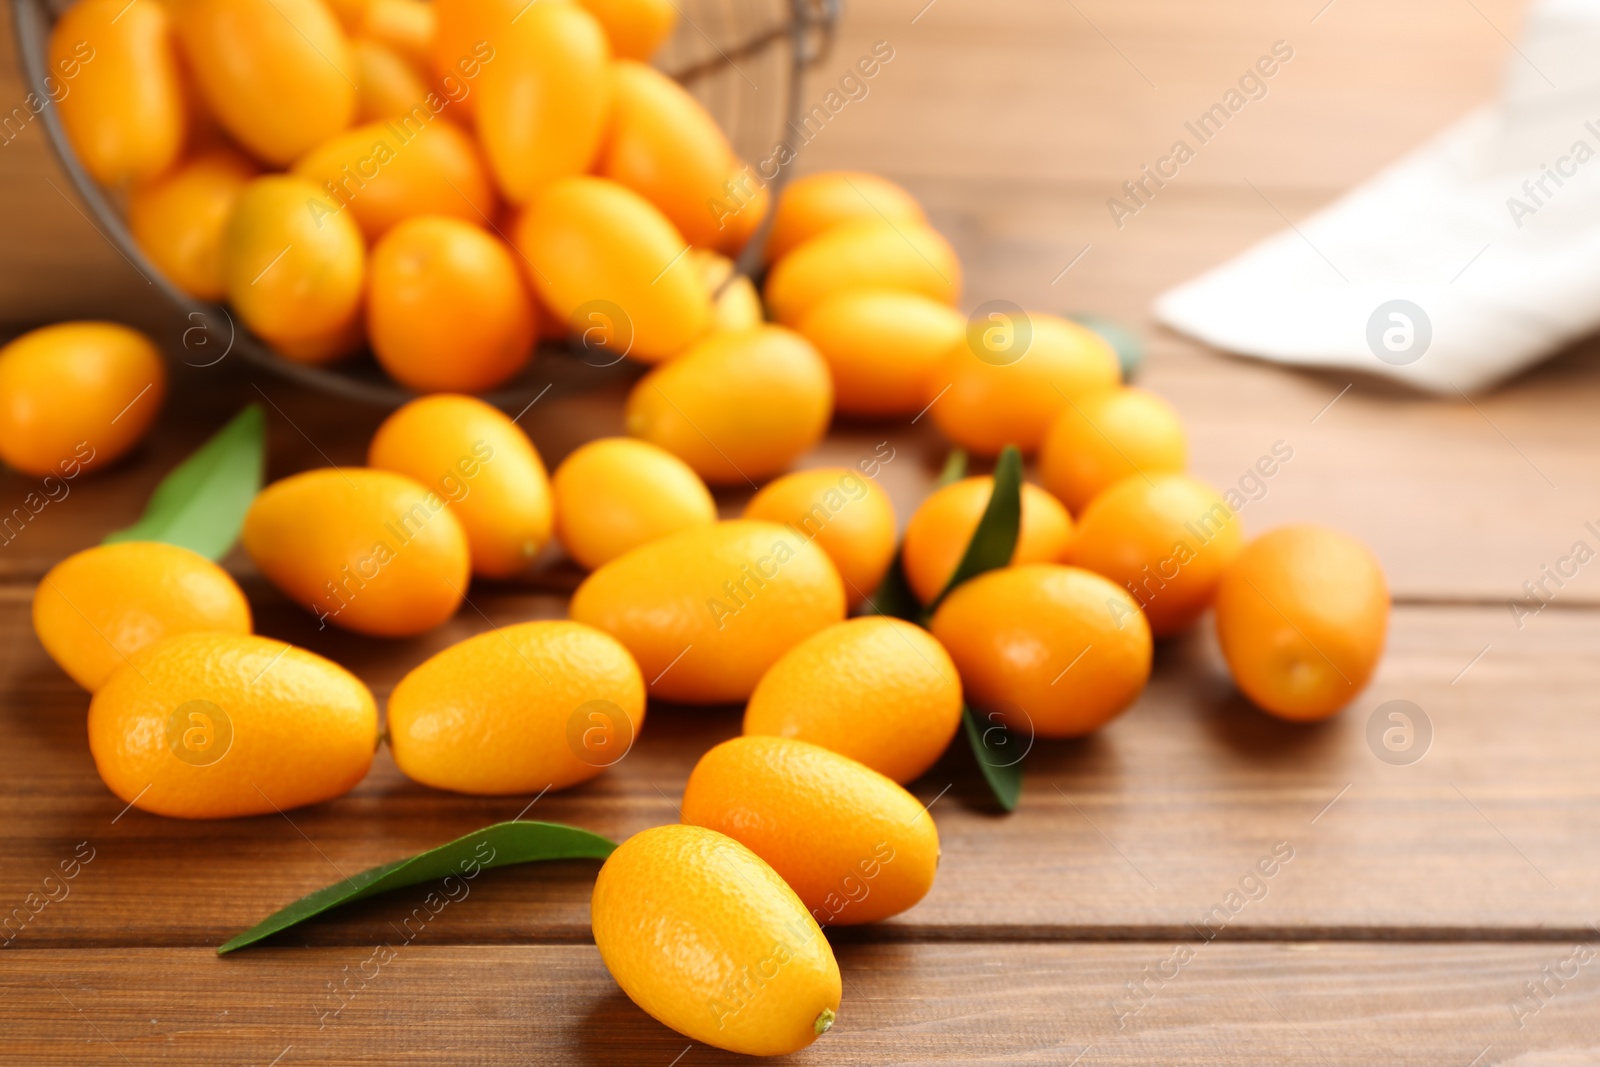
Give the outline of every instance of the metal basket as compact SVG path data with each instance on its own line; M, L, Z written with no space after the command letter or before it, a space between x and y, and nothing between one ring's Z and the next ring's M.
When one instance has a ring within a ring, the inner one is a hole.
M656 64L691 90L719 121L740 157L750 162L766 157L800 117L803 72L827 55L842 0L682 0L680 26L656 57ZM143 254L111 196L89 176L67 140L56 109L46 106L40 114L48 139L102 235L174 306L189 326L184 332L185 363L209 367L232 353L293 381L369 404L396 408L416 395L388 379L368 351L329 366L312 366L286 360L240 326L225 306L195 300L168 281ZM566 392L588 388L626 372L598 366L577 346L546 342L519 377L482 398L501 407L516 409L554 387ZM47 101L48 37L55 18L72 0L12 0L14 26L24 75L29 89ZM737 261L739 272L755 272L771 221L771 211ZM775 200L789 174L786 164L767 185Z

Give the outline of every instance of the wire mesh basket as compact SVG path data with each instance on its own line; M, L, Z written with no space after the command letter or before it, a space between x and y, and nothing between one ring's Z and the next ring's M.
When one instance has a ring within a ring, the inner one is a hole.
M688 88L719 122L740 158L752 163L769 157L800 115L803 72L827 55L842 0L679 0L679 27L655 58L656 65ZM67 140L57 110L46 106L40 114L49 142L82 199L96 228L163 296L187 324L183 334L184 363L202 368L235 356L307 386L370 404L396 408L416 395L388 379L368 351L326 367L285 360L241 326L226 307L194 299L176 287L148 260L133 238L116 198L90 177ZM542 341L538 355L518 377L483 398L502 407L519 407L550 388L576 392L627 372L612 367L616 359L592 360L579 345ZM47 100L48 38L55 19L72 0L12 0L14 26L26 85L39 99ZM736 269L748 275L758 267L772 212L739 256ZM765 183L775 200L789 174L786 163Z

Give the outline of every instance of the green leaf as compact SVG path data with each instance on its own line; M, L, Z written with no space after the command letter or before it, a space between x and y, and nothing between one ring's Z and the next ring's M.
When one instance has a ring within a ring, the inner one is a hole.
M130 541L157 541L180 545L216 561L226 555L237 539L247 511L262 484L265 455L265 421L261 406L252 403L166 476L154 490L142 516L134 525L107 535L103 543Z
M864 605L864 613L892 617L923 625L923 609L908 584L903 571L901 553L897 550L883 580Z
M928 609L930 614L956 586L982 573L1008 565L1015 550L1021 522L1022 461L1020 451L1009 444L1002 452L995 467L991 497L961 560L946 586Z
M465 879L473 878L483 869L537 861L590 858L605 859L617 846L612 840L582 829L561 824L532 821L514 821L495 824L409 858L374 867L303 897L222 944L217 951L219 955L245 947L338 906L398 888L434 881L451 875Z
M966 476L968 465L968 454L964 449L956 448L950 452L935 485L936 489L941 488L960 480Z
M1026 754L1013 734L995 718L985 723L969 705L963 705L963 719L966 735L983 775L995 797L1005 811L1013 812L1020 801L1023 779L1023 758Z

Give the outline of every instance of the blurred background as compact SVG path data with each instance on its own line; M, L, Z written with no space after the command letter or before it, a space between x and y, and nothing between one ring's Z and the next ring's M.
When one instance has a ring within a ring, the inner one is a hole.
M1398 387L1337 374L1296 372L1221 356L1153 325L1150 300L1325 204L1497 93L1525 12L1520 0L1422 0L1402 5L1356 0L853 0L844 7L831 50L808 73L802 105L815 105L876 46L893 57L800 151L795 173L841 167L884 173L920 197L967 267L963 311L996 297L1041 310L1093 312L1122 320L1146 338L1151 354L1140 381L1175 402L1191 430L1195 472L1225 489L1279 439L1296 449L1294 462L1253 508L1252 528L1295 519L1331 521L1367 540L1387 563L1398 596L1427 598L1512 597L1553 548L1564 547L1577 513L1551 489L1595 488L1590 445L1597 385L1590 349L1571 351L1477 402L1432 400ZM184 327L86 217L36 123L0 146L0 321L9 332L66 317L109 317L144 326L175 347ZM1117 225L1106 203L1187 134L1184 129L1280 41L1294 56L1141 212ZM735 113L738 148L754 155L767 128L776 139L784 74L779 63L736 59L737 68L695 84L719 115ZM706 56L708 41L732 41L760 20L732 3L693 5L662 65ZM23 99L9 26L0 71L0 99ZM1354 386L1327 415L1318 415L1348 385ZM1564 594L1582 601L1582 583Z

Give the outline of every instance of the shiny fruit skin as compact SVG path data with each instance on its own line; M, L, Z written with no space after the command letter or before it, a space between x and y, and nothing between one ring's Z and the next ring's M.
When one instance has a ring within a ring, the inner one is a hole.
M1121 587L1080 568L1051 564L1032 564L989 571L954 589L935 613L930 627L957 665L969 704L1025 737L1066 738L1088 734L1121 713L1136 699L1150 677L1153 635L1138 605Z
M239 194L224 234L223 251L224 277L229 300L247 327L272 344L294 345L341 334L358 318L365 275L365 248L360 231L350 214L334 210L319 186L302 177L269 174L251 181Z
M533 299L513 252L502 241L477 226L457 218L427 214L405 220L384 235L371 253L366 311L367 330L376 358L392 378L420 393L447 390L473 392L489 389L513 377L532 358L535 328Z
M498 211L498 201L472 137L453 124L430 116L427 108L419 104L411 113L347 130L318 145L295 164L292 172L313 182L338 213L350 213L368 240L376 240L401 221L419 215L445 215L481 225Z
M1092 498L1115 483L1139 473L1181 473L1187 465L1187 440L1177 413L1160 397L1139 388L1119 387L1082 393L1064 408L1051 425L1040 448L1038 460L1040 482L1075 513L1080 513Z
M837 225L817 235L779 260L766 278L765 299L773 319L786 326L796 326L821 300L843 290L866 288L896 289L919 293L944 304L954 304L959 297L962 276L960 264L946 239L926 226L896 224L875 218Z
M845 618L845 594L837 572L821 549L775 524L741 520L688 529L640 546L594 571L577 589L570 604L569 617L611 633L635 656L654 697L692 704L734 703L747 699L761 676L779 657L804 638Z
M613 437L590 441L569 454L556 469L552 484L557 535L566 551L583 569L594 570L639 546L684 529L712 526L717 520L716 504L704 482L686 463L657 446L631 438Z
M277 640L241 634L187 633L170 637L138 652L102 685L91 702L88 719L90 749L102 779L120 799L150 813L181 818L224 818L275 813L339 797L365 777L378 744L378 714L372 694L360 680L333 662ZM204 746L225 743L229 746L213 761Z
M34 631L52 659L83 688L93 692L134 653L172 634L211 631L240 634L252 632L251 611L244 595L228 573L203 556L182 547L156 542L117 542L84 549L54 565L35 590L32 609Z
M566 788L593 777L624 755L642 725L645 713L644 682L630 654L613 638L588 626L566 621L534 621L494 629L449 646L410 671L395 688L386 706L390 743L398 769L414 780L436 788L477 795L503 795Z
M964 335L967 319L948 305L918 293L883 289L853 289L838 292L816 304L799 322L798 331L814 344L827 363L834 383L837 410L850 414L868 416L914 415L927 405L926 383L933 370Z
M240 145L265 162L284 167L349 124L355 113L357 72L344 31L323 0L173 0L176 24L191 71L210 112Z
M691 245L716 248L721 238L718 214L709 207L724 196L723 185L733 165L733 152L723 132L704 106L675 80L639 61L623 60L612 63L613 102L608 133L597 166L598 173L634 190L662 211Z
M81 0L66 9L52 29L48 49L49 86L62 94L55 100L63 128L79 161L99 184L110 186L154 178L169 169L178 159L185 142L188 121L182 73L169 8L159 3L129 7L126 0Z
M902 550L902 565L907 582L922 603L930 605L953 577L994 491L992 476L975 476L944 486L925 499L912 516L905 531ZM1011 565L1058 562L1064 558L1072 542L1073 527L1070 515L1054 497L1034 485L1023 483L1021 495L1021 526Z
M525 433L503 412L473 397L443 394L412 400L389 416L380 426L369 445L368 466L408 476L444 498L466 533L473 574L494 578L508 578L523 571L550 538L553 519L550 487L542 459Z
M875 482L851 468L818 468L785 475L764 486L747 504L742 517L790 526L824 550L836 566L845 585L847 601L853 607L876 591L894 556L896 540L895 514L889 497Z
M412 111L416 104L425 100L429 90L419 73L397 52L380 42L358 37L351 41L352 56L357 72L358 102L355 120L361 124L398 117Z
M1340 531L1305 523L1271 530L1246 546L1224 573L1215 598L1215 617L1220 645L1236 684L1254 703L1276 716L1293 721L1312 721L1335 714L1364 688L1381 658L1388 626L1390 598L1381 565L1366 546Z
M881 920L909 909L931 889L939 857L939 843L934 821L916 798L886 776L848 757L807 742L784 737L746 736L723 742L706 753L692 771L683 796L682 821L731 836L762 858L788 883L820 925L853 925Z
M670 0L581 0L581 4L603 25L615 57L646 62L670 35L678 23L679 11Z
M962 685L954 663L941 644L924 629L901 620L879 616L864 616L831 626L795 645L764 674L751 696L743 719L743 734L797 738L848 757L897 782L906 784L926 772L946 750L962 721Z
M515 229L514 242L528 260L533 287L562 322L572 323L582 310L601 302L608 315L624 317L614 348L641 362L654 363L680 353L705 332L711 320L710 292L684 252L687 243L659 210L630 189L605 179L582 176L555 181L522 215Z
M674 824L647 829L624 841L600 869L591 902L593 934L603 962L622 990L645 1012L688 1038L747 1055L783 1055L807 1046L830 1025L839 1008L842 981L830 945L795 893L764 861L734 839L702 827Z
M267 486L250 506L243 529L243 545L260 571L291 599L324 620L361 633L377 636L410 636L433 628L454 614L464 595L470 574L468 542L459 521L435 491L404 475L365 468L324 468L296 474Z
M730 332L753 329L764 324L764 314L759 295L750 277L742 274L729 280L736 266L732 260L718 252L701 248L691 248L685 255L711 294L721 293L713 299L711 330L717 332Z
M924 210L914 197L898 184L873 174L849 171L826 171L800 177L787 184L779 198L777 214L764 251L764 261L769 265L816 236L843 224L865 220L886 219L896 225L926 227L928 223Z
M108 465L139 442L161 409L166 387L166 371L159 351L143 334L125 326L104 322L65 322L29 331L0 348L0 460L27 475L67 477Z
M752 331L711 334L679 357L655 369L635 384L627 400L625 416L628 432L678 455L712 485L740 484L780 472L817 444L825 434L832 411L832 388L825 364L807 341L783 327L765 326Z
M223 241L228 219L241 191L257 173L256 165L233 149L219 146L196 154L164 174L133 189L128 198L128 225L141 250L170 282L189 295L201 300L219 301L226 295L223 271Z
M1157 637L1178 633L1192 625L1210 604L1220 578L1244 545L1240 521L1213 488L1200 481L1180 474L1131 476L1099 494L1081 514L1067 561L1102 575L1127 589L1141 604Z
M979 455L995 456L1008 444L1015 444L1025 453L1033 453L1043 441L1050 425L1072 400L1089 392L1117 386L1121 374L1115 353L1098 334L1058 316L1033 312L1025 314L1032 333L1027 348L1018 356L1021 333L1016 323L1003 323L997 328L973 323L966 337L951 347L927 378L926 402L934 422L949 440ZM988 339L1001 336L1007 339L997 350Z
M571 3L540 3L529 6L489 40L496 51L493 61L483 65L471 94L478 133L491 171L504 196L514 204L526 204L553 181L589 171L600 148L611 103L610 46L599 23L584 9Z

